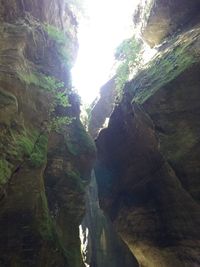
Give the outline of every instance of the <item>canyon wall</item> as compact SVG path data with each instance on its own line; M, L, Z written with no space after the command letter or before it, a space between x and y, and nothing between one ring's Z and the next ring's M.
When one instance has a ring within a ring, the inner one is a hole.
M79 119L79 98L71 88L70 71L77 53L77 20L64 0L22 0L0 0L0 7L0 240L0 266L21 267L25 266L58 267L66 266L77 267L83 266L80 250L79 227L85 211L84 189L90 178L90 172L95 156L95 147L93 142L85 131Z
M120 266L129 267L137 267L139 266L137 261L130 251L125 243L121 239L113 228L113 226L108 218L104 214L99 205L98 194L98 190L96 182L95 174L93 171L92 175L91 182L88 188L86 196L86 213L81 226L83 238L83 253L85 261L89 266L94 267L122 267Z
M199 121L200 109L200 73L199 69L200 47L199 1L178 1L160 0L150 1L146 8L139 6L134 16L134 21L137 27L141 27L141 37L153 47L158 44L156 56L130 81L125 84L121 101L114 105L115 91L115 77L101 89L101 98L92 110L89 128L95 138L106 119L110 116L109 126L100 131L96 140L97 150L97 163L95 169L99 190L100 208L93 184L88 186L96 155L95 145L80 122L80 99L72 89L70 71L77 54L77 20L70 7L64 0L0 0L0 241L0 267L25 267L29 266L54 267L84 267L80 251L79 227L85 214L86 206L88 211L85 218L85 227L89 227L93 233L91 240L93 254L89 255L91 267L97 263L107 266L138 266L136 259L127 252L127 246L136 257L141 267L200 267L200 208L199 204L200 196L200 125ZM126 244L125 246L115 234L116 231ZM85 204L85 192L87 187L87 198ZM93 194L93 201L88 195Z
M199 1L173 1L175 2L157 0L152 4L146 21L142 26L142 36L152 45L159 44L156 56L130 81L126 83L121 102L116 105L111 115L108 127L101 130L96 141L98 158L95 170L99 189L100 205L111 220L117 231L136 257L142 267L183 267L195 267L200 266L200 256L199 252L200 242L200 185L199 181L200 173L200 160L199 156L200 128L199 120L200 110L200 73L199 69L200 47ZM167 27L163 26L167 16Z

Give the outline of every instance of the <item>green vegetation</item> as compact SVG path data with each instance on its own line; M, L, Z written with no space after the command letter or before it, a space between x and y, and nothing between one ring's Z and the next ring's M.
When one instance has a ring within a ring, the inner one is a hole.
M66 125L69 125L73 120L74 119L67 116L62 116L64 117L55 116L57 117L53 117L51 121L51 130L53 130L59 133L60 132L62 131L62 127Z
M84 193L84 187L82 179L81 181L80 173L77 171L71 171L66 174L72 179L70 179L71 181L71 186L72 186L71 188L76 191L78 190L80 193Z
M45 90L48 91L52 92L53 91L64 86L64 83L57 80L54 77L50 76L46 76L43 74L35 72L31 72L27 73L28 72L19 71L18 74L20 80L28 85L33 85Z
M12 94L6 91L1 88L0 89L0 106L4 106L8 105L12 103L16 103L17 102L16 97Z
M40 207L42 207L42 212L41 217L39 223L39 231L41 235L44 240L53 240L54 238L54 234L53 223L49 213L49 210L46 196L44 191L41 191L39 195L39 199Z
M50 76L46 76L40 73L31 73L19 72L18 75L19 73L20 80L24 82L28 85L32 85L31 84L40 88L48 92L51 92L53 96L55 101L54 105L61 105L64 107L68 107L70 106L66 90L63 93L64 83L57 80L54 77Z
M21 157L25 156L28 157L30 156L32 152L34 147L34 143L33 138L28 137L26 134L24 135L20 135L16 142L16 143L18 150L18 154L22 156Z
M47 150L48 139L46 135L43 134L39 136L35 144L31 154L30 155L30 164L34 167L39 167L43 165L46 162Z
M129 85L128 88L126 88L133 97L133 101L139 104L142 104L158 90L162 87L166 85L177 77L198 60L198 57L195 52L195 43L197 39L197 34L194 32L189 32L175 37L171 39L165 44L165 48L161 48L160 52L158 52L156 57L143 67ZM115 55L116 59L122 62L117 69L116 82L117 88L121 94L122 90L127 79L133 68L138 65L141 58L140 54L141 48L141 44L134 39L129 39L125 40L118 48Z
M31 85L31 84L51 93L52 97L52 101L50 113L51 121L50 126L49 128L54 130L59 131L62 125L71 123L72 119L66 116L62 117L56 116L54 115L55 107L59 105L65 108L70 106L70 105L66 89L62 89L64 88L64 83L57 80L54 77L50 76L46 76L40 73L29 73L19 72L18 74L21 80L22 81L26 83L27 85ZM30 148L30 144L26 144L29 140L23 140L21 141L25 144L23 145L28 145Z
M66 137L66 144L70 153L75 156L81 154L90 152L95 151L95 145L93 140L92 139L85 130L83 126L79 120L74 120L74 122L71 126L69 130L69 134Z
M28 85L32 85L50 93L51 100L49 112L49 130L53 130L60 131L63 125L71 123L72 119L66 116L57 116L55 110L57 106L61 106L64 108L70 107L69 99L68 98L67 91L64 87L64 83L58 80L54 77L45 75L41 73L35 71L31 71L27 72L22 70L18 70L18 75L21 81ZM44 30L48 35L51 40L55 42L55 48L56 48L55 52L58 56L61 62L63 61L69 68L70 57L71 59L70 53L71 39L69 43L70 35L52 25L44 24L43 27Z
M48 24L44 24L44 30L47 32L48 36L58 44L63 45L67 45L65 44L69 41L69 37L65 34L67 33L65 33L56 27L52 25Z
M55 43L56 51L58 52L58 56L61 62L67 66L69 68L71 68L72 58L71 51L71 44L73 41L70 35L54 26L49 24L44 24L44 29L48 35L50 39L54 41Z
M71 106L69 102L68 96L67 96L66 92L60 92L58 91L55 96L56 100L56 104L59 105L63 106L64 107L69 107Z
M33 133L31 134L24 132L24 134L16 137L17 155L18 159L23 159L25 156L28 160L28 164L29 163L31 167L35 167L36 168L40 167L45 163L46 159L47 147L48 139L46 135L42 134Z
M77 245L75 242L75 247L66 248L66 246L63 241L63 237L61 235L59 231L59 227L57 227L56 223L53 218L51 218L49 211L47 199L44 191L41 191L38 195L38 200L40 207L42 207L41 213L39 217L39 221L36 222L41 236L44 240L50 241L55 248L55 250L63 251L62 252L67 260L67 261L72 264L69 266L79 266L81 261L79 250L77 248L78 243ZM66 225L69 229L70 223ZM74 229L70 229L69 232L74 231ZM76 228L75 233L78 232ZM71 238L70 234L69 239ZM74 227L74 225L71 226ZM71 243L74 244L74 242ZM73 237L74 239L74 234Z
M27 162L30 167L37 168L42 166L46 161L47 146L48 140L47 134L38 132L34 130L28 130L24 127L23 131L20 133L17 131L10 129L6 136L2 140L2 145L0 145L1 155L2 158L8 158L10 162L14 162L14 166L21 166L22 162ZM9 173L11 172L12 165L5 160L1 158L0 168L0 180L3 180L3 177L9 177Z
M165 50L161 53L153 60L148 64L146 69L142 70L133 82L131 87L135 96L132 100L140 104L144 103L146 100L158 90L173 80L196 61L195 55L189 50L191 44L189 40L186 40L189 42L183 43L175 43L175 45L169 49Z
M141 57L140 53L142 45L140 41L136 40L134 36L132 38L124 40L118 47L116 50L115 55L115 59L120 62L120 63L117 69L116 76L116 88L118 92L118 93L119 98L122 94L122 90L125 84L128 80L129 76L132 71L140 61Z
M65 47L61 47L63 48L60 48L59 52L59 56L60 60L63 64L67 66L68 69L71 69L72 68L72 64L73 60L70 50L69 52L70 49Z
M92 106L90 105L85 104L87 105L82 105L83 107L83 111L81 113L80 118L83 125L85 129L88 129L89 123L91 119L91 116Z
M11 175L11 171L8 161L7 161L4 159L0 159L0 186L6 183L7 181Z

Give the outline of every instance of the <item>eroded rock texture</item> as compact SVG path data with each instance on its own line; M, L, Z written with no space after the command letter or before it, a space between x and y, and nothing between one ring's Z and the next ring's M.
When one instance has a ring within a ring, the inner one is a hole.
M89 122L88 129L91 135L94 139L98 136L99 131L103 128L107 118L109 118L111 114L115 104L116 91L115 78L114 76L113 78L106 83L106 84L101 87L100 92L100 96L98 100L94 105L92 108Z
M200 4L199 0L188 1L186 0L178 0L174 1L164 0L151 0L147 1L140 1L133 18L135 24L142 24L141 31L143 37L152 47L161 43L166 37L171 36L176 33L184 30L189 24L193 24L200 20L199 13Z
M48 0L39 1L1 0L0 5L0 241L0 267L28 266L77 267L82 266L78 236L78 227L82 219L85 207L84 200L84 188L90 176L90 171L95 153L93 142L89 138L79 120L79 102L77 97L71 89L70 76L69 71L76 55L77 45L76 31L77 23L73 14L63 0L52 1Z
M200 266L200 210L199 199L200 185L199 181L200 173L199 143L200 139L199 117L200 113L200 80L199 63L200 29L198 24L191 27L187 22L188 15L181 19L186 23L184 32L176 34L170 38L159 48L157 56L131 81L125 85L125 92L121 103L115 107L110 119L109 126L101 131L96 142L98 151L98 160L96 171L101 206L110 217L118 232L127 244L143 267L195 267ZM156 8L150 12L156 16ZM173 17L169 17L170 23L174 23ZM166 1L169 9L171 1ZM161 5L163 1L155 1L160 2L157 6ZM185 15L185 8L181 14Z

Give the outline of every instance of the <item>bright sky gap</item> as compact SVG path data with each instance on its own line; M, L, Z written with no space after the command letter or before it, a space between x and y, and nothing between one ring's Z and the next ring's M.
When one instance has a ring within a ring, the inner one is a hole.
M130 37L133 32L132 16L135 8L139 0L85 0L85 11L88 18L82 18L79 24L79 30L78 34L79 44L79 50L77 60L72 71L72 79L74 87L78 90L78 92L82 99L82 103L87 104L91 103L98 95L99 90L102 85L107 82L111 74L111 70L114 63L114 53L117 46L126 38Z

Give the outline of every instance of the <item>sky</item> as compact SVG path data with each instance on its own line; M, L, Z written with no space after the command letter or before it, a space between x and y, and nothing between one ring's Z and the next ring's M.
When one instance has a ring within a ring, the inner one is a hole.
M72 71L72 79L74 87L78 90L78 92L82 99L82 104L90 104L98 95L99 90L102 85L107 82L110 76L112 67L114 63L114 53L117 46L126 38L130 37L133 29L132 22L132 16L135 7L139 0L85 0L84 10L85 9L86 18L82 18L79 23L78 37L79 41L79 50L76 62Z

